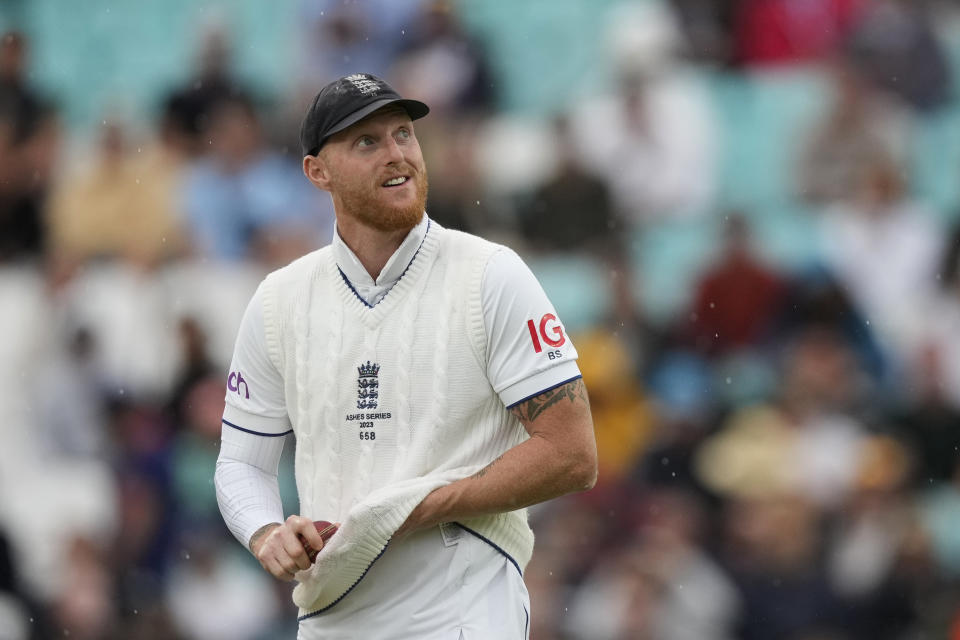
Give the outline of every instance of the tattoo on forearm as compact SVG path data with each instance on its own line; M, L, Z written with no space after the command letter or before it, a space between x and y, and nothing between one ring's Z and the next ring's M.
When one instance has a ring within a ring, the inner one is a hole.
M503 457L503 455L500 455L490 463L483 468L476 472L473 477L477 479L481 478L486 475L489 469L499 462Z
M523 421L532 422L548 408L559 403L564 399L568 399L572 404L581 401L588 404L589 400L582 379L578 379L551 390L545 392L511 409L511 412Z

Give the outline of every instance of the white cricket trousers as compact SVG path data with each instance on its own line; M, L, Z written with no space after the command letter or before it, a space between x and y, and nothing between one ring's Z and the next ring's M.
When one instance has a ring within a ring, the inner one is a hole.
M413 534L396 543L392 543L361 580L341 601L322 613L300 619L297 640L529 640L529 595L518 569L507 557L487 542L455 525L445 525Z

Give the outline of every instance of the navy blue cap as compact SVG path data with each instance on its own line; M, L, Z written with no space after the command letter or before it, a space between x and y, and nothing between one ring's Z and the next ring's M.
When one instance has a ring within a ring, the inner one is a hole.
M370 74L359 73L346 76L332 82L323 87L313 100L301 124L300 138L301 149L304 156L316 155L330 136L345 129L384 106L395 104L404 108L413 120L424 117L429 111L429 106L419 101L403 98L383 80Z

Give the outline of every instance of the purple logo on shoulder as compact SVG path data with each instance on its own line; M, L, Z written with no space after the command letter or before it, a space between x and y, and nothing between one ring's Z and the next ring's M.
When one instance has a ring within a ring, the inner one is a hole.
M250 399L249 387L239 371L235 372L231 372L228 377L228 388L230 392L235 392L239 395L241 395L240 386L243 385L243 394L246 399Z

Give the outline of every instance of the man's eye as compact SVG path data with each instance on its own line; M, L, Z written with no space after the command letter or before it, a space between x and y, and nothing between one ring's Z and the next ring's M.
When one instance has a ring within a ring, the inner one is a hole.
M372 138L368 136L364 136L357 140L357 146L364 147L372 145L374 142Z
M411 136L409 130L405 129L400 129L397 133L397 138L403 140L408 140Z

